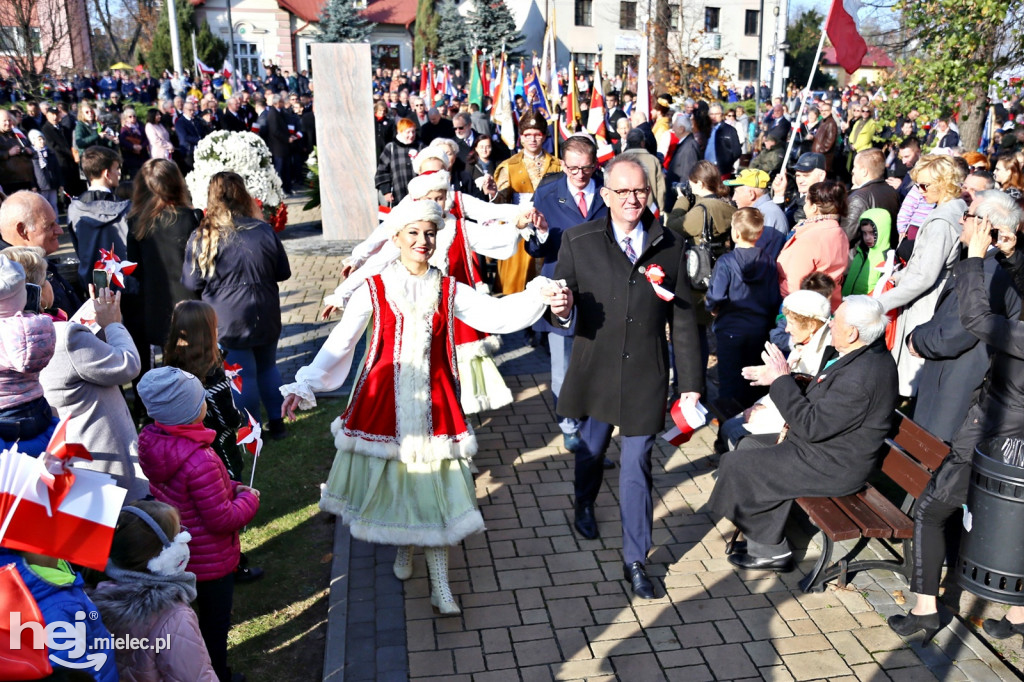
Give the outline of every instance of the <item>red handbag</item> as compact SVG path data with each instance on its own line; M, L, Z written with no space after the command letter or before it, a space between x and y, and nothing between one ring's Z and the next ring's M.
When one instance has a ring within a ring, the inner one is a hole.
M46 645L39 649L33 648L35 634L24 624L37 623L45 627L45 622L37 603L14 564L6 564L0 568L0 614L6 614L8 618L0 618L0 681L27 680L40 679L52 674L53 670L48 659L49 650ZM13 649L11 640L10 617L12 613L20 613L22 627L19 633L19 648Z

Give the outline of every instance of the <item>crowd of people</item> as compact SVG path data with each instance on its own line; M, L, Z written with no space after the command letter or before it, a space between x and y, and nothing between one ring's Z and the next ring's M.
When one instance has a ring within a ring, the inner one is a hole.
M222 112L215 92L169 99L149 111L144 129L126 105L119 133L98 123L118 103L112 96L0 111L0 339L0 439L36 456L43 452L61 416L68 418L67 439L84 444L94 460L77 464L105 472L127 491L105 573L79 573L60 557L0 549L0 563L15 565L49 623L93 602L102 616L92 634L176 637L170 652L112 651L94 678L241 680L227 665L227 640L234 586L262 575L240 551L238 532L258 511L260 492L246 485L235 433L253 417L271 438L288 437L287 421L357 373L352 399L332 426L337 453L319 503L363 540L397 546L393 572L409 579L417 546L426 554L433 605L444 615L461 611L448 583L448 548L484 528L472 480L477 444L469 416L511 404L513 398L493 360L498 335L524 330L548 351L558 430L575 463L572 527L585 540L601 536L595 507L606 469L618 466L624 581L639 599L659 596L646 568L653 545L652 451L669 407L693 414L704 404L719 421L716 483L707 508L736 525L728 560L740 570L793 570L785 523L796 497L846 495L861 488L876 466L898 407L946 443L952 451L915 507L914 610L889 620L896 632L933 634L946 620L937 598L952 525L965 501L971 454L988 437L1022 437L1020 364L1022 177L1016 102L999 107L1001 138L993 154L961 149L954 120L923 121L912 107L894 129L878 125L869 96L856 89L768 103L762 113L686 97L657 96L648 116L626 92L608 92L606 122L615 156L600 159L601 141L575 128L560 106L551 122L523 100L511 149L492 120L488 98L423 100L403 76L379 70L375 76L376 199L389 209L370 237L352 250L322 316L342 315L316 358L286 384L276 366L281 326L279 283L292 276L286 252L237 173L218 172L209 183L206 213L195 210L184 177L194 145L215 126L263 134L285 186L312 133L308 80L296 91L230 95ZM1024 631L1024 608L984 626L996 638ZM80 263L72 272L51 261L66 227ZM64 215L53 193L80 184ZM618 463L605 457L616 426L622 439ZM355 353L364 338L367 351L360 368Z

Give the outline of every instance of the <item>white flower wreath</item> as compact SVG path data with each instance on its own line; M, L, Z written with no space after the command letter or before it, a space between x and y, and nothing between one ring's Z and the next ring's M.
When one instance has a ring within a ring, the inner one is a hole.
M213 175L224 170L236 172L243 178L250 194L267 206L278 206L283 200L282 182L275 170L270 152L264 140L257 135L249 132L217 131L203 138L194 149L194 170L187 175L186 180L195 208L206 209L209 183Z

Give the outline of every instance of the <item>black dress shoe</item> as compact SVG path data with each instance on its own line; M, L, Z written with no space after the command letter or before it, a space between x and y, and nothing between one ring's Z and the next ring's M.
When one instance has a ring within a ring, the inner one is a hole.
M263 568L247 566L243 567L239 564L234 573L234 582L237 584L241 584L253 582L262 578L264 574Z
M1006 639L1016 634L1024 635L1024 624L1014 624L1010 622L1004 617L1000 620L990 619L985 619L983 623L983 629L991 636L997 639Z
M728 555L728 561L733 565L739 568L747 570L762 570L785 573L793 570L793 564L791 555L779 558L767 558L755 557L746 553L736 553Z
M576 505L574 527L585 539L593 540L599 537L598 528L592 504Z
M606 470L611 470L616 467L616 463L605 456L603 464L603 468Z
M656 599L653 585L646 573L644 564L638 561L631 564L624 564L624 580L630 583L633 594L644 599Z

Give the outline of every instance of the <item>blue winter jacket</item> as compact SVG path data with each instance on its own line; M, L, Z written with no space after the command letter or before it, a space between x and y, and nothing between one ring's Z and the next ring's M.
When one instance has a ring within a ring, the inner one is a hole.
M757 247L747 248L737 248L719 258L715 264L705 301L708 310L716 313L713 329L717 332L748 335L764 334L765 338L775 319L781 300L775 259Z
M56 644L71 644L74 636L64 633L71 633L78 624L84 625L85 641L85 652L73 659L74 647L59 651L51 647L49 661L55 667L75 668L91 674L97 682L118 682L119 677L113 649L110 644L111 635L100 619L98 609L84 591L84 581L80 574L76 574L74 582L64 585L57 585L38 576L29 566L21 555L5 548L0 548L0 565L14 564L37 603L46 624L67 623L67 629L58 630ZM33 635L31 630L24 628L22 646L32 646ZM84 664L89 661L93 662L90 667L84 669Z

